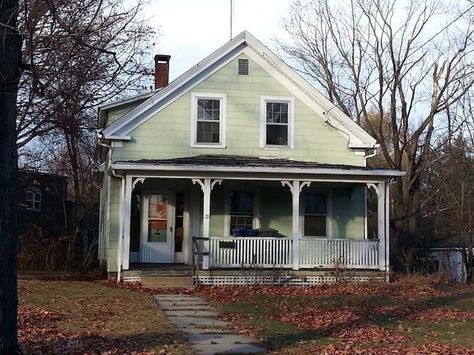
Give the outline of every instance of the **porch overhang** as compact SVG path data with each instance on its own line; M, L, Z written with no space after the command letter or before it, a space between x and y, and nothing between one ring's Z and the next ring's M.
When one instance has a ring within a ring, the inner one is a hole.
M310 249L321 249L320 244L316 245L314 239L311 243L303 238L301 228L300 197L301 191L315 182L321 183L366 185L374 189L377 194L378 206L378 240L373 246L369 240L358 244L341 241L325 242L321 244L333 246L331 253L337 256L337 248L342 248L340 253L346 253L352 247L355 251L348 254L350 267L355 267L352 259L367 260L358 266L368 269L378 268L388 275L389 269L389 181L405 174L399 170L336 164L329 164L278 158L233 156L229 155L200 155L195 157L149 160L124 160L112 162L111 167L113 175L122 177L122 184L120 222L121 228L118 252L119 268L129 269L131 195L136 183L142 182L146 179L189 179L192 183L200 186L203 194L202 207L202 237L207 239L205 253L211 252L212 240L210 239L211 193L214 187L226 180L269 181L278 182L285 188L289 188L292 196L292 217L291 238L285 258L288 265L291 256L291 266L295 271L304 266L304 252ZM217 255L215 251L211 254L207 254L203 260L203 268L207 268ZM359 255L360 248L371 244L371 249ZM318 260L308 264L311 268L321 264ZM372 254L375 247L377 254ZM232 266L232 262L224 262Z
M182 158L149 160L151 159L115 161L111 166L113 170L136 176L157 176L182 178L186 177L197 178L203 178L210 177L218 179L241 179L245 180L260 179L267 180L302 179L312 181L335 181L362 182L381 181L404 176L404 172L394 169L374 168L359 166L336 164L328 164L315 162L299 161L288 159L281 159L220 155L202 155L192 157Z

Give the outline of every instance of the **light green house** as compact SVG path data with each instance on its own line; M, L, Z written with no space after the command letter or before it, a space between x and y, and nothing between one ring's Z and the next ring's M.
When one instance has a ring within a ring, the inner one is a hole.
M121 279L127 270L149 264L157 266L198 263L201 269L215 271L199 274L199 281L205 283L239 283L238 271L250 267L290 270L327 270L338 268L388 271L388 179L402 175L400 171L368 168L365 159L374 155L377 145L375 140L248 32L243 32L171 83L167 82L169 56L155 56L157 88L154 92L102 106L99 111L99 139L102 177L99 257L109 273ZM376 189L378 196L378 240L367 240L367 222L366 193L368 186ZM232 278L219 271L234 269Z

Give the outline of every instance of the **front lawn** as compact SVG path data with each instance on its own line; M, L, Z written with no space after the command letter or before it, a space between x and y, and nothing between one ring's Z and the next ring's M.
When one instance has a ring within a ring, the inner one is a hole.
M250 286L199 287L178 292L206 297L222 312L220 318L230 321L237 332L252 335L263 340L270 352L276 354L474 354L474 287L457 285L453 286L432 283L429 279L419 279L414 282L377 283L324 285L310 288ZM146 291L135 285L131 287L135 290L119 289L97 282L43 281L19 281L20 317L19 339L24 353L149 354L191 354L190 349L154 303L149 293L167 292L162 290ZM168 290L174 294L178 290Z
M306 353L341 354L474 354L474 287L435 285L428 279L419 279L415 282L403 281L389 285L382 283L325 285L310 288L270 287L260 286L238 287L230 286L203 288L193 291L209 298L223 313L220 318L232 321L237 331L254 335L263 340L271 351L276 354L299 354Z
M87 354L191 354L191 349L183 341L172 324L166 319L149 294L129 290L112 288L100 282L19 280L19 343L24 354L62 354L66 353Z

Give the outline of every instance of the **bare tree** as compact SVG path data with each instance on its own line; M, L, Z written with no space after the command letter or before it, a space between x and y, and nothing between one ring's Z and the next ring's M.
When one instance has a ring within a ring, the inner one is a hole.
M469 138L459 135L450 142L444 143L442 149L438 149L432 152L432 161L428 168L428 173L424 175L422 192L427 196L421 210L423 214L432 227L432 238L436 237L448 246L460 248L463 258L463 262L467 273L466 278L468 282L474 282L474 257L473 253L474 243L474 146L470 145Z
M142 4L140 0L132 7L124 7L122 1L100 0L23 0L25 7L20 16L21 24L20 29L25 36L24 61L28 63L34 80L22 80L19 101L19 118L17 122L18 145L24 155L23 160L27 163L26 156L39 147L44 154L42 165L57 172L71 177L73 207L71 211L69 228L72 248L68 260L80 261L81 241L91 239L83 233L84 218L95 204L98 194L94 185L93 177L96 118L96 107L105 101L117 100L120 96L148 90L152 81L151 66L145 64L152 37L156 34L141 17Z
M155 33L142 17L143 5L142 0L136 0L135 4L125 7L124 1L102 0L21 0L19 23L19 29L24 38L23 61L27 64L32 75L24 78L20 83L19 110L17 125L19 148L65 125L76 125L90 129L95 129L95 123L84 119L86 113L106 101L144 89L150 81L151 72L144 63L153 37Z
M16 188L17 180L17 159L15 125L16 119L16 101L20 76L21 58L21 49L22 41L16 30L17 22L18 1L12 0L2 0L0 4L0 202L0 334L0 354L16 354L19 350L17 340L17 328L16 323L17 309L16 252L17 238L16 240L17 196Z
M95 127L93 120L95 106L116 96L126 94L128 90L137 90L148 73L143 70L142 59L153 32L140 15L142 6L141 0L131 7L124 6L125 1L98 0L0 0L0 153L0 283L0 354L12 354L18 352L16 320L17 311L16 264L16 208L17 146L24 147L37 139L48 134L55 138L53 152L60 145L67 148L68 164L72 167L77 198L81 199L85 192L81 190L81 162L87 154L82 151L80 142L89 142L88 149L93 150L90 138ZM21 80L20 67L29 74Z
M397 207L394 212L394 227L398 239L411 240L415 235L420 222L420 177L429 160L430 149L439 129L444 133L449 121L449 108L464 98L472 88L474 74L472 2L461 2L457 5L435 0L416 1L378 0L353 0L346 2L335 2L328 0L296 1L292 5L290 14L283 24L292 41L291 45L280 40L279 46L285 53L295 59L302 73L312 79L338 108L364 126L378 141L387 166L407 171L405 178L395 183L393 196ZM385 134L385 122L389 123L390 135Z

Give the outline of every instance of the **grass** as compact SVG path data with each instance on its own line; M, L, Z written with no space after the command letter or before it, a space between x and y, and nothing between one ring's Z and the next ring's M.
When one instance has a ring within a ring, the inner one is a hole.
M474 354L474 287L435 285L420 279L417 284L405 284L401 283L357 286L346 284L305 289L282 287L220 287L196 289L189 293L206 296L222 311L222 318L232 321L236 330L261 338L273 354L333 353L344 354L358 353L371 354L409 353L416 354ZM148 293L112 288L98 282L76 281L55 281L21 280L19 284L20 309L28 311L32 309L46 312L27 317L20 331L21 344L25 353L146 353L191 354L191 350L156 305Z
M344 287L340 294L330 288L325 292L317 292L306 294L302 291L288 292L276 287L274 292L265 287L239 292L246 297L238 296L230 300L224 296L221 299L215 289L208 295L213 303L228 317L234 320L236 329L256 336L264 341L273 354L326 353L350 353L359 352L373 354L400 353L427 353L474 354L474 288L459 286L433 286L432 294L427 294L425 284L418 297L416 286L405 285L406 294L390 296L385 292L350 292L350 287ZM222 294L237 293L234 289L224 289Z
M41 352L46 353L69 352L73 353L119 351L116 353L128 353L132 350L139 352L161 352L177 354L190 354L191 350L156 305L149 294L122 289L112 288L98 282L72 281L53 281L19 280L19 300L20 310L40 310L54 316L49 325L45 320L40 320L39 326L49 328L46 332L42 329L32 331L31 326L27 326L24 332L20 332L20 343L24 353ZM29 313L26 313L26 322L31 323ZM76 341L71 349L71 338Z

